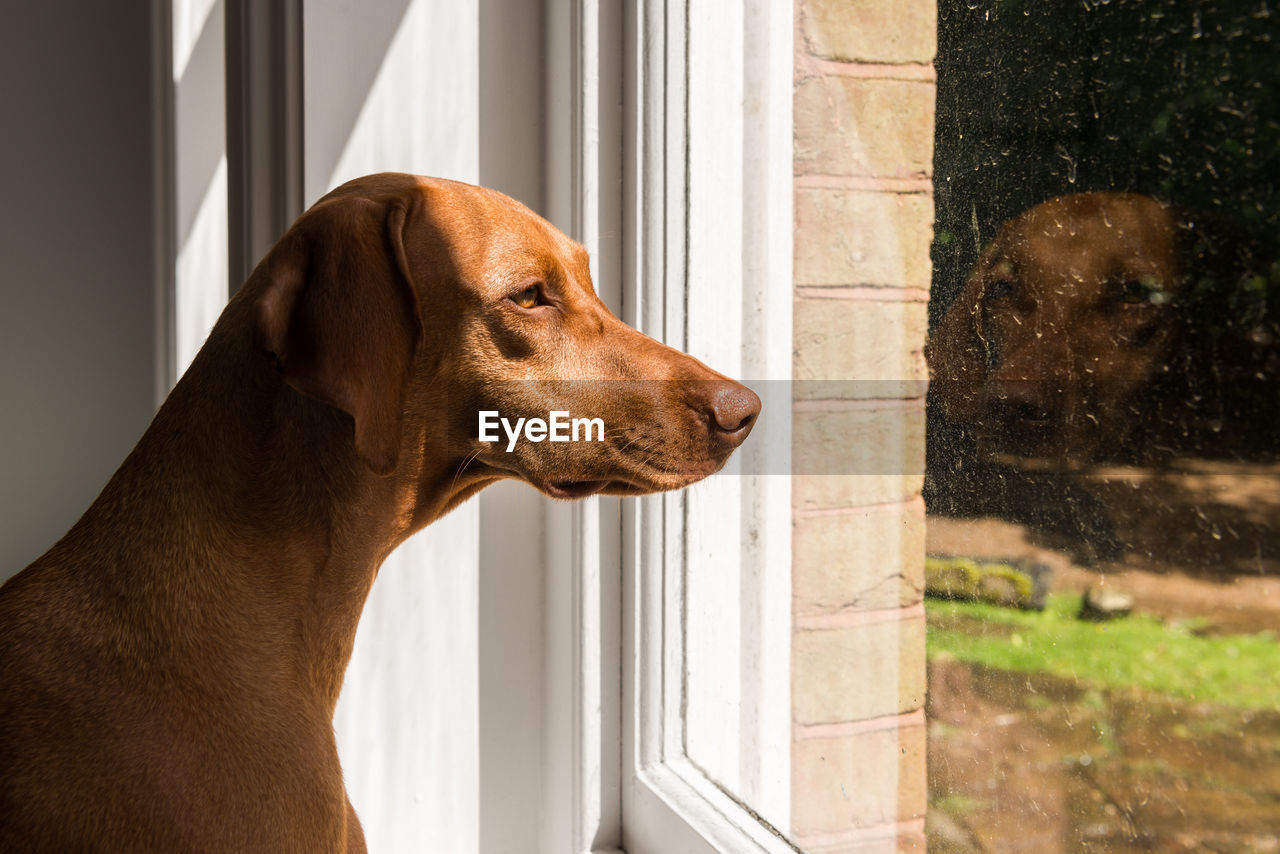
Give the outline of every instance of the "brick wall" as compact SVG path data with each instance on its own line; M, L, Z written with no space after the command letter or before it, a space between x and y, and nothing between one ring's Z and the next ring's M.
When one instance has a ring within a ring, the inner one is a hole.
M809 854L923 851L926 799L924 704L925 678L923 589L924 511L922 500L926 310L929 286L933 207L931 183L935 86L936 5L933 0L797 0L795 80L795 394L793 516L793 839Z

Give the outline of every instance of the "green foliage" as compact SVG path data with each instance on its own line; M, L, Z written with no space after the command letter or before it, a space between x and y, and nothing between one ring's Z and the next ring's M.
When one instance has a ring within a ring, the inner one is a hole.
M929 657L951 656L959 660L1016 672L1043 673L1074 680L1084 687L1098 690L1135 687L1190 701L1213 703L1243 709L1280 709L1280 644L1273 635L1200 636L1192 623L1164 623L1144 615L1102 623L1078 621L1080 596L1061 594L1051 596L1043 613L1019 611L973 602L927 601Z

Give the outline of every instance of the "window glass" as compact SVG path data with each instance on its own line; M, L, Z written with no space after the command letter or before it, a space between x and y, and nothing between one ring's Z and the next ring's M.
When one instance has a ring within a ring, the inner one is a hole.
M927 473L930 851L1188 850L1257 851L1280 849L1280 463L1280 329L1277 183L1280 179L1280 14L1265 0L1078 0L945 0L939 3L934 265L928 354L931 371Z

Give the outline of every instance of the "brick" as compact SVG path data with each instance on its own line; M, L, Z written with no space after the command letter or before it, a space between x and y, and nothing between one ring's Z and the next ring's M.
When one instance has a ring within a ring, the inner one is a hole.
M818 629L802 629L794 632L792 653L793 721L803 725L855 721L908 712L922 707L925 693L925 625L922 617Z
M798 842L802 843L806 835L827 835L917 819L924 815L927 799L925 727L917 725L832 738L801 739L794 742L792 750L792 825ZM898 841L891 836L880 843L889 851L896 851ZM848 847L840 850L882 850ZM869 840L861 845L876 844Z
M792 472L797 475L920 475L924 469L924 400L901 402L894 401L880 407L874 400L866 405L833 403L831 409L807 409L794 411L792 421Z
M926 839L924 834L915 829L895 828L886 830L886 834L873 833L866 838L857 837L841 841L840 837L799 837L793 839L798 848L806 854L926 854Z
M814 55L839 61L880 63L931 62L936 54L936 31L937 9L935 0L915 0L906 4L896 0L802 0L800 7L801 26L805 45Z
M797 837L793 839L797 847L806 854L899 854L902 850L897 837L890 830L886 830L886 835L874 834L869 838L857 838L849 840L841 840L837 836L833 842L831 837Z
M796 174L890 177L928 177L932 172L936 86L930 82L871 79L825 75L802 79L796 87L793 104L795 128L794 157Z
M797 398L850 398L923 396L928 373L923 351L927 336L927 306L920 302L880 301L854 299L801 298L793 302L793 377L797 382L794 388ZM823 381L845 381L837 384Z
M870 475L807 475L797 474L792 477L792 509L810 510L847 508L875 504L901 501L920 495L923 485L923 473L903 475L890 474Z
M845 608L872 610L905 607L922 601L924 585L925 526L923 505L918 502L897 509L853 510L846 514L801 518L794 521L792 539L793 565L793 602L795 613L801 615L828 613Z
M927 193L893 193L857 190L804 188L795 192L795 254L794 277L797 285L857 285L928 288L931 276L930 245L932 239L933 207L932 195Z

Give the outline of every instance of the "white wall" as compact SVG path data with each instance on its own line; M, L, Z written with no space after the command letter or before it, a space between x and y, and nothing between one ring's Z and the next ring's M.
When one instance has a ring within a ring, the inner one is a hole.
M0 579L6 578L40 555L81 515L144 430L155 408L157 365L155 317L150 27L147 3L112 4L91 0L62 0L43 3L7 3L0 13L0 109L5 128L0 141L0 371Z

